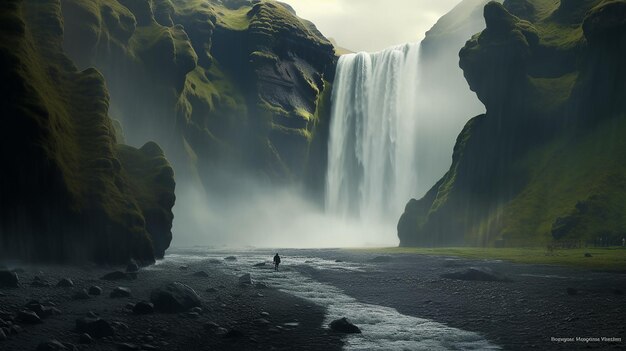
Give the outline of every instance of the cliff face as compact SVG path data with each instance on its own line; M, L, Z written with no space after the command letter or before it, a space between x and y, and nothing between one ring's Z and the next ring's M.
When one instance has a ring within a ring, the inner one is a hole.
M0 4L0 78L3 82L0 93L3 119L0 139L3 165L0 186L0 257L53 261L71 261L92 260L100 262L125 262L132 257L143 263L153 262L169 245L174 197L173 171L157 145L150 143L139 150L117 144L113 122L107 115L109 98L102 75L94 69L79 71L62 51L63 30L59 0L25 1L9 0Z
M626 222L624 207L626 196L625 142L621 136L626 129L626 106L624 100L626 72L623 64L626 58L626 1L582 1L506 0L503 5L492 2L484 7L486 29L469 40L460 52L460 65L471 88L485 105L487 112L469 121L457 139L449 172L421 199L410 201L398 224L398 233L402 245L542 245L554 239L597 240L601 238L606 242L621 240Z
M458 64L458 52L469 37L485 28L482 11L488 0L464 0L437 21L433 27L428 31L421 43L418 69L419 77L416 102L419 107L419 118L415 143L417 181L416 194L420 196L426 193L448 169L450 165L450 154L459 131L471 117L484 112L485 108L470 89Z
M104 73L111 96L111 114L120 119L130 144L140 144L152 138L163 146L181 176L195 175L208 186L212 186L216 166L249 172L278 181L305 180L314 185L323 182L309 170L325 167L325 150L319 150L315 140L329 116L320 114L321 100L329 90L335 62L333 47L310 22L298 18L289 6L275 1L99 0L61 0L66 34L63 46L80 67L94 66Z

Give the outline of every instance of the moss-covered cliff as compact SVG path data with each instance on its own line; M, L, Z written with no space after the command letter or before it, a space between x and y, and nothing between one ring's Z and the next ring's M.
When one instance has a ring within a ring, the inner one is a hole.
M502 5L491 1L484 9L486 29L470 39L460 53L460 65L471 88L485 105L488 112L469 121L457 139L451 169L421 200L410 200L398 224L398 233L402 245L473 245L495 246L542 245L552 240L600 240L617 243L626 233L626 186L626 145L622 136L626 130L626 104L623 97L626 92L626 1L578 0L508 0Z
M308 152L320 127L330 115L317 113L334 73L335 56L331 43L319 33L313 24L297 17L289 6L275 1L119 0L61 0L66 32L64 48L80 67L94 66L104 73L111 96L111 114L121 121L131 145L154 139L162 145L172 160L180 176L196 175L207 186L212 186L216 165L221 169L229 167L277 181L305 180L318 188L323 181L304 173L311 168L324 167L325 152Z
M107 115L109 98L102 75L92 67L80 72L62 51L63 31L60 0L23 1L7 0L0 4L0 102L3 119L0 139L3 165L0 186L0 257L32 260L122 262L133 258L143 263L149 263L163 254L171 239L172 209L174 202L174 182L172 169L156 144L149 143L140 150L116 144L115 125Z

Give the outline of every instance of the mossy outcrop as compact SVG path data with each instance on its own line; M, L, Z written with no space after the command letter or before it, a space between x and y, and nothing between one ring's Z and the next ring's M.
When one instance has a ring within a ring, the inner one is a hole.
M311 164L319 165L324 159L310 157L310 149L322 119L328 119L329 115L320 116L316 111L334 73L335 58L332 44L320 34L312 23L297 17L289 6L276 1L120 0L61 0L66 32L73 33L65 37L64 48L80 67L94 66L104 73L111 96L111 114L121 121L128 139L133 144L153 139L162 145L175 166L179 177L195 176L208 187L214 186L215 168L228 168L265 177L278 182L311 179L304 174Z
M626 187L626 145L622 136L626 130L626 106L623 97L626 92L626 32L625 21L626 1L579 1L507 0L502 4L491 2L484 7L486 29L469 40L460 52L460 65L471 88L485 105L487 113L470 120L459 136L454 149L452 166L443 178L421 200L411 200L398 224L398 233L402 245L456 245L497 246L544 245L553 240L618 242L626 233Z
M8 0L0 5L0 77L3 83L0 93L3 119L3 126L0 139L3 165L0 186L0 257L44 261L79 261L86 260L123 263L132 258L144 264L154 262L170 243L174 185L172 169L156 145L149 143L140 150L117 144L115 123L108 117L109 98L102 75L93 67L80 72L62 51L63 27L60 0L26 1Z

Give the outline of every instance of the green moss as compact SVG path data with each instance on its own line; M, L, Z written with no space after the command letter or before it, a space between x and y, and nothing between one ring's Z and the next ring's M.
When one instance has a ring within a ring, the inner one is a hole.
M464 156L464 152L472 134L472 131L475 126L480 120L484 120L485 116L481 114L481 116L476 117L467 122L463 130L457 138L453 153L453 162L449 171L444 175L443 182L438 187L437 194L428 213L434 213L438 211L440 207L447 203L452 192L457 179L459 160Z
M578 72L574 72L555 78L538 78L528 77L532 86L533 95L531 99L533 105L532 108L536 110L540 110L542 109L547 112L553 112L562 105L569 99L578 77Z
M621 16L616 16L621 3L590 20L589 12L599 1L566 1L536 0L515 8L533 23L523 21L507 12L503 6L492 2L485 7L486 30L472 38L460 52L460 64L470 85L487 108L486 116L470 121L456 141L451 169L429 193L436 196L427 196L402 217L415 223L415 231L403 224L402 241L409 244L511 246L544 245L556 239L590 241L601 238L615 242L626 234L626 168L626 146L620 137L626 130L626 109L619 97L624 91L623 52L616 43L623 39ZM599 37L612 39L594 44L594 27L591 22L603 25Z
M396 247L388 248L356 249L354 251L381 254L431 255L436 256L453 256L479 260L504 260L516 263L529 264L545 264L567 266L594 270L623 272L626 265L626 250L620 247L602 248L588 248L559 250L549 253L546 248L487 248L465 247L433 248ZM585 257L584 253L591 253L593 257Z
M250 54L251 61L252 60L258 61L257 60L270 62L273 63L278 61L278 57L276 54L263 51L255 51Z
M592 222L587 224L580 223L582 228L588 228L587 232L572 236L588 240L599 236L602 232L620 235L626 227L626 219L621 216L610 216L613 211L621 212L626 201L626 192L623 186L621 175L626 173L626 142L619 136L621 131L626 130L626 121L622 118L615 118L606 121L585 136L572 131L556 139L546 146L535 149L528 154L524 161L524 167L532 170L531 178L525 190L508 205L504 221L503 235L513 243L526 244L535 242L542 243L552 240L551 230L556 218L567 216L579 201L585 201L594 195L599 195L603 204L595 204L606 212L604 219L591 217L583 220Z
M90 5L84 0L63 0L89 7L90 18L86 26L81 16L68 15L65 28L76 28L79 34L87 26L93 35L89 44L76 47L70 40L66 44L73 57L85 56L82 66L95 66L103 69L113 96L114 110L129 136L146 135L176 150L171 153L193 157L198 161L191 173L211 172L212 167L223 162L232 164L241 163L265 171L270 163L278 168L267 173L281 173L286 164L297 169L305 156L306 145L311 139L314 114L313 103L320 93L319 78L333 61L332 47L311 22L300 19L277 2L181 0L117 1L119 5L107 10L107 0L96 0ZM135 22L125 40L114 36L104 17L110 17L112 23L126 23L126 15L134 16ZM278 99L273 98L271 88L260 91L259 86L283 80L297 88ZM139 109L132 97L139 90L149 109ZM181 136L172 135L171 125L176 125L176 130ZM273 74L272 67L277 65L281 68Z
M79 72L62 51L62 24L60 3L55 1L23 2L2 15L23 24L22 31L6 31L7 27L0 28L0 52L5 64L2 68L15 88L14 97L8 107L16 118L7 127L15 133L13 148L22 144L21 150L30 165L11 164L7 166L18 173L35 174L49 181L43 183L31 178L22 180L6 171L7 179L12 179L15 188L25 200L31 203L27 209L21 207L18 201L11 201L13 207L2 209L8 213L19 212L23 222L43 224L43 227L23 228L19 231L21 237L11 240L17 254L34 255L33 259L80 260L86 259L107 262L126 262L131 256L147 264L154 260L152 241L146 229L146 213L140 208L141 200L128 191L131 182L122 168L116 146L116 127L107 115L109 99L102 74L93 68ZM3 230L15 220L3 218L0 222ZM2 188L2 197L9 199L13 191ZM6 239L2 231L0 240Z
M241 8L233 10L224 7L220 7L214 8L217 15L217 24L226 28L230 30L241 31L248 29L250 23L250 19L248 14L251 8L246 6L241 7Z

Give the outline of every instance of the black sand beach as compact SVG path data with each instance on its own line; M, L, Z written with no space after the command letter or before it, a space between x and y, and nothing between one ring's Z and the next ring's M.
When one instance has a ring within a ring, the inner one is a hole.
M626 335L624 316L626 275L587 271L561 267L402 254L383 256L358 251L336 250L281 250L284 264L280 273L300 277L309 284L321 284L336 290L347 306L344 310L340 301L330 307L316 303L316 292L311 292L312 299L300 298L308 292L293 293L292 282L273 272L269 263L255 267L252 262L270 262L270 250L206 252L195 250L176 250L157 265L140 269L136 278L111 281L98 279L105 274L124 267L20 266L17 270L20 280L19 288L0 288L0 316L4 321L7 337L0 344L1 350L35 350L40 343L52 339L71 344L80 350L329 350L369 348L386 349L429 349L429 344L408 340L404 343L354 343L345 341L372 338L368 333L381 331L381 338L401 342L402 318L417 318L429 320L483 337L491 347L508 350L547 349L622 349ZM201 297L202 311L195 313L157 313L136 316L130 304L149 299L152 288L174 280L194 289ZM376 320L362 335L347 338L327 328L329 313L342 313L362 309L357 316L378 313L371 306L387 309L395 314L387 319ZM115 336L94 339L89 345L81 344L75 321L93 312L113 326ZM42 324L28 324L15 317L33 299L46 306L50 301L61 313L44 318ZM481 281L449 279L441 275L463 271L470 267L476 267L502 277L504 281ZM101 286L103 295L76 300L74 294L93 285ZM117 286L130 287L131 297L112 298L108 295ZM56 287L57 282L64 277L72 278L75 287ZM44 287L30 286L36 275L53 285ZM238 277L251 272L253 285L241 284ZM621 341L574 340L577 338L620 338ZM456 344L441 343L439 349L464 349ZM232 254L239 260L229 261L223 259ZM552 338L575 338L571 342ZM10 324L19 325L17 333Z

